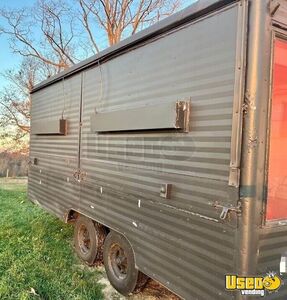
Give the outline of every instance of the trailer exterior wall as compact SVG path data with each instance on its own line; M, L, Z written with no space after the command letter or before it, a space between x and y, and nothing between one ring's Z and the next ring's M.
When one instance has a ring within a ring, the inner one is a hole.
M231 131L234 88L238 5L234 7L186 27L108 62L97 68L87 70L84 74L82 147L81 154L81 167L88 175L81 188L80 211L126 235L135 250L137 266L144 272L187 299L230 299L231 295L224 292L224 274L233 271L234 247L234 230L207 218L218 220L218 212L212 206L215 200L233 205L237 199L236 189L228 187ZM98 135L91 133L89 118L96 109L98 113L178 101L182 99L191 99L192 104L191 123L191 130L189 134L176 132L158 133L145 132ZM159 197L160 188L163 183L173 183L172 199L168 200Z
M242 53L238 53L237 39L244 28L241 3L235 3L201 19L153 39L105 63L33 92L32 123L63 117L68 120L68 136L44 136L31 134L31 160L38 158L37 164L31 166L29 180L29 195L31 199L62 218L71 208L82 213L125 235L131 243L135 252L137 266L146 274L159 281L185 299L232 299L233 295L225 291L224 275L235 271L236 224L219 222L220 211L213 207L215 200L223 205L235 206L238 199L238 189L228 185L231 144L232 120L237 60ZM189 133L171 131L143 132L112 134L96 134L91 131L91 114L151 105L157 103L174 103L179 100L192 100L191 129ZM161 185L172 183L172 196L169 200L160 197ZM79 168L83 173L83 180L77 183L72 176Z
M29 171L29 179L28 190L30 198L34 201L38 202L50 211L63 218L63 212L68 209L79 200L79 187L73 179L73 174L78 167L79 131L79 116L81 84L81 77L78 75L73 77L68 81L57 83L52 87L47 90L42 90L38 91L36 97L32 96L32 104L31 113L32 117L31 124L32 131L30 145L30 157L32 164L37 159L37 163L32 165ZM33 134L34 124L45 123L56 119L60 120L62 116L68 119L68 130L69 134L67 136L55 135L41 135Z
M257 114L257 119L260 120L260 128L257 127L260 144L256 157L260 163L259 168L260 187L261 191L257 195L258 206L255 226L256 230L256 238L258 241L256 245L256 255L253 256L256 263L256 274L265 274L271 271L281 274L279 270L281 255L287 253L287 227L286 220L282 220L266 221L266 209L268 198L266 191L268 183L268 159L269 137L271 122L271 116L273 69L273 51L274 39L278 37L287 40L287 5L286 1L282 0L271 4L267 1L263 2L262 12L262 19L265 18L264 25L265 26L260 34L261 48L264 48L266 51L262 53L261 59L259 59L262 69L262 77L258 79L261 84L259 84L259 96L261 109ZM279 300L287 298L287 287L285 282L278 292L267 295L266 299ZM266 10L266 7L274 9L271 16L269 10ZM282 277L286 282L286 274ZM277 7L278 3L281 6ZM266 84L261 83L266 82Z

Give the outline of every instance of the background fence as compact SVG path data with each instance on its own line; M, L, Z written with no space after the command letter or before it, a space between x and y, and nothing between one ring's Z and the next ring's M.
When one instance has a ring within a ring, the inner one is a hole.
M0 177L16 177L27 176L28 172L28 155L25 155L21 153L16 152L12 153L8 152L4 152L0 153Z

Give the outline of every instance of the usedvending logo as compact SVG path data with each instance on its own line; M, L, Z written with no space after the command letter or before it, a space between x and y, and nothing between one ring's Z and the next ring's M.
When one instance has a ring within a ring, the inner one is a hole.
M226 290L231 291L240 291L241 295L260 296L264 297L266 294L266 292L274 292L278 290L282 284L281 278L273 272L269 272L265 277L259 276L246 277L234 275L226 275L225 278Z

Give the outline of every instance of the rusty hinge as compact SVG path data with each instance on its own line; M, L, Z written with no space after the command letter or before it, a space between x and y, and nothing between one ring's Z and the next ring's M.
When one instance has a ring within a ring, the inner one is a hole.
M73 178L78 182L80 182L86 179L87 175L87 172L83 172L83 171L79 169L77 170L73 173Z
M235 212L237 214L241 214L242 210L241 209L241 202L239 202L237 206L227 206L221 205L216 202L215 202L213 206L217 209L221 209L222 210L219 217L222 220L226 220L227 217L230 212Z

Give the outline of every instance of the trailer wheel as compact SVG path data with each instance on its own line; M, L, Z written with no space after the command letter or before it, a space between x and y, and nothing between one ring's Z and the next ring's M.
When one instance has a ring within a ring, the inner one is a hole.
M103 256L103 246L106 233L103 227L92 220L84 216L79 216L76 221L74 232L74 241L75 249L77 254L83 261L89 265L94 265L96 261L101 260Z
M148 277L142 273L136 268L135 264L135 260L133 250L130 244L127 239L123 236L119 234L114 232L110 232L105 240L104 245L104 264L108 279L112 285L117 291L126 296L132 293L139 292L143 288L147 281Z

